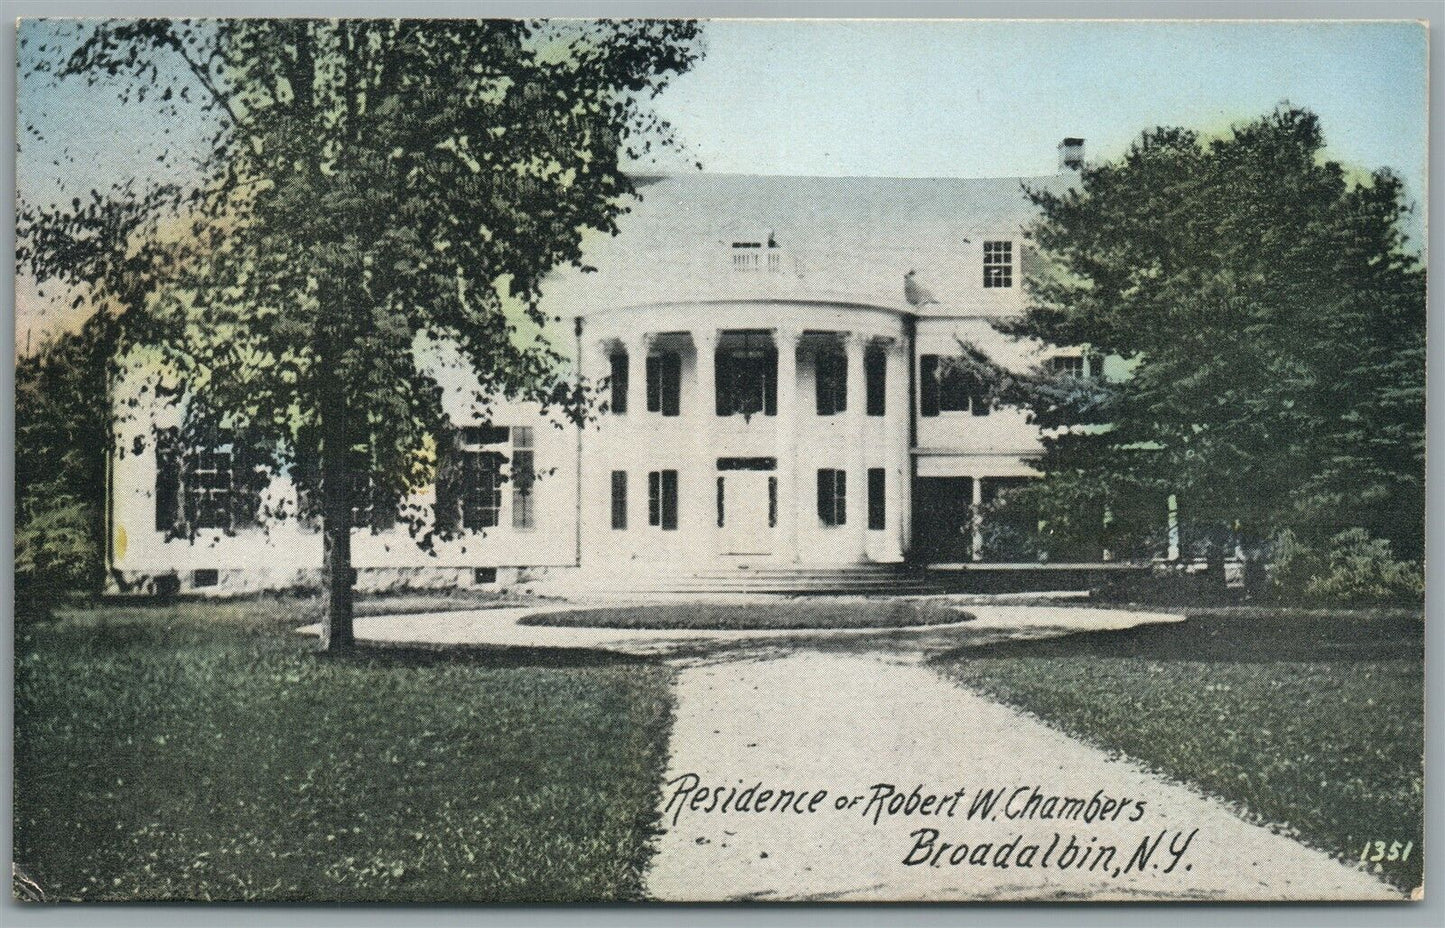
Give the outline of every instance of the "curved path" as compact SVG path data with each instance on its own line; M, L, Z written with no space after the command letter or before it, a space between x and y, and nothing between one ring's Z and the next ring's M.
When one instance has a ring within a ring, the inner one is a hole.
M520 626L519 619L542 611L586 609L586 602L356 619L357 639L374 644L583 650L672 659L678 666L669 766L661 797L662 831L646 881L650 896L664 900L1019 900L1088 899L1375 900L1402 898L1398 892L1374 877L1239 816L1223 804L1070 737L1029 716L949 682L921 662L927 656L964 645L1183 620L1177 614L976 603L957 600L976 619L958 624L889 630L651 631ZM990 788L1001 798L990 808L983 797Z

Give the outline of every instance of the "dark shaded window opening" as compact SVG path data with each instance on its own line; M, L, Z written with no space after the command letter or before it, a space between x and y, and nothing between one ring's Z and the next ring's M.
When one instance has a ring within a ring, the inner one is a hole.
M498 527L502 504L502 467L507 457L494 447L508 442L511 433L509 428L486 425L463 427L461 457L463 471L462 526L466 531Z
M677 416L680 412L681 358L677 352L649 355L646 362L647 394L648 412L659 412L664 416Z
M611 473L611 529L616 530L625 530L627 526L627 472L618 470Z
M816 413L820 416L828 416L843 413L847 408L847 360L845 355L837 349L823 349L818 352L815 359Z
M886 353L880 348L870 348L865 354L866 402L866 411L868 416L884 416L886 409Z
M722 349L715 354L716 414L720 416L742 415L746 418L759 413L771 416L777 415L777 354L775 346L752 333L746 333L742 347Z
M678 477L677 470L649 471L649 525L668 530L675 530L678 524L677 515L677 503Z
M846 472L838 469L818 469L817 474L817 500L819 518L823 526L832 527L846 525Z
M885 486L885 471L881 468L869 468L868 473L868 529L873 530L881 530L885 528L886 519Z
M627 401L629 385L629 357L626 353L618 352L610 355L610 411L614 414L627 414Z

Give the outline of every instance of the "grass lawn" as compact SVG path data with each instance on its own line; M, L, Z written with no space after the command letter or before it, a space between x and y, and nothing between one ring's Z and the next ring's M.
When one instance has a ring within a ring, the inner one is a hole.
M1243 806L1266 821L1290 826L1307 842L1356 863L1367 841L1415 843L1407 862L1383 863L1382 875L1403 889L1420 885L1423 820L1423 623L1419 615L1399 612L1349 613L1271 609L1223 609L1192 612L1188 622L1030 642L1008 642L954 653L939 659L940 668L962 683L1024 709L1066 731L1108 749L1121 751L1161 772Z
M14 860L50 899L121 900L200 899L446 901L637 899L665 761L670 714L668 669L642 662L539 663L538 659L479 654L463 659L381 651L344 660L322 659L288 629L315 616L312 598L267 598L241 602L63 608L50 620L24 621L16 629Z
M628 629L693 630L768 630L876 628L881 629L936 625L971 621L975 616L955 606L923 600L880 600L836 602L825 600L781 599L775 602L740 605L674 604L590 609L545 613L521 618L520 625Z

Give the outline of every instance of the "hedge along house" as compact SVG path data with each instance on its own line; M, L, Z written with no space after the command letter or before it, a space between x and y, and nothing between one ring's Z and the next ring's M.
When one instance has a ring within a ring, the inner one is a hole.
M640 201L620 222L620 234L589 243L585 259L593 271L560 270L544 286L544 307L570 329L574 376L603 388L597 414L582 428L552 420L530 405L498 401L483 420L464 399L477 385L442 345L419 346L418 364L432 365L457 432L437 441L453 479L415 489L407 508L452 531L426 548L418 542L412 521L358 507L352 554L360 589L529 581L606 584L708 571L876 574L891 565L1015 559L987 519L1007 518L988 504L1033 476L1041 436L1018 410L989 408L946 361L967 341L1007 367L1084 368L1083 352L1010 341L992 323L1024 310L1022 229L1036 214L1023 188L1066 188L1082 156L1082 141L1069 139L1058 176L996 179L829 178L695 174L642 179ZM293 517L297 494L285 474L269 475L256 492L242 492L245 455L223 436L200 447L172 447L180 412L163 404L134 416L134 399L146 378L142 366L118 384L114 401L133 406L116 448L142 448L112 460L110 574L115 589L229 592L306 585L320 573L321 541L317 528Z

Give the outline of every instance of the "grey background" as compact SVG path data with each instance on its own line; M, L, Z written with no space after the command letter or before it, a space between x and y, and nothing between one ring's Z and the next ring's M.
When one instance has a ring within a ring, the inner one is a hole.
M7 887L0 920L16 926L114 925L131 926L293 924L311 926L511 924L612 926L689 924L694 925L988 925L1262 925L1274 926L1445 925L1445 816L1440 815L1440 775L1445 769L1445 754L1432 710L1427 719L1426 903L1396 906L1203 904L887 906L749 906L473 907L204 906L172 905L19 906L9 900ZM1139 0L975 0L966 3L937 0L557 0L291 0L219 0L183 2L176 0L11 0L3 3L6 35L0 45L0 97L9 109L0 133L6 167L13 191L15 147L15 18L42 16L451 16L692 17L1158 19L1412 19L1439 24L1445 9L1438 0ZM1445 170L1441 161L1441 42L1431 36L1430 163L1427 229L1431 281L1441 281L1445 236L1436 222ZM0 505L8 514L0 549L13 551L14 459L14 368L0 363L0 443ZM1427 616L1438 616L1445 598L1437 573L1442 529L1440 490L1445 461L1436 453L1428 459ZM1437 336L1429 350L1429 434L1438 436L1445 417L1445 383L1440 376L1440 329L1445 309L1438 284L1430 288L1429 324ZM1427 627L1426 703L1433 708L1443 701L1441 634ZM0 750L5 786L0 795L5 861L11 857L12 745L7 735ZM0 315L0 345L14 345L14 267L0 261L0 285L11 311ZM2 643L4 719L13 720L13 634ZM1 557L0 601L13 621L13 559ZM13 244L14 212L5 208L0 214L5 239Z

